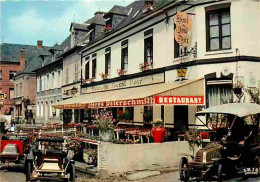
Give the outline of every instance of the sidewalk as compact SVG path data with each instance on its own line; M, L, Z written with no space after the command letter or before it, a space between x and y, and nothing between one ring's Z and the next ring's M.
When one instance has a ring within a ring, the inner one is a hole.
M153 171L154 172L160 172L161 174L155 176L147 177L143 179L135 180L131 180L131 182L170 182L174 182L179 181L179 175L178 168L176 167L174 168L170 168L172 169ZM96 178L93 176L85 176L82 174L83 175L78 175L76 179L76 182L130 182L130 180L127 180L127 176L119 175L109 176L102 178ZM135 172L137 173L132 173L135 174L139 173L141 172ZM142 173L146 171L142 171L141 174ZM148 170L147 172L149 172Z

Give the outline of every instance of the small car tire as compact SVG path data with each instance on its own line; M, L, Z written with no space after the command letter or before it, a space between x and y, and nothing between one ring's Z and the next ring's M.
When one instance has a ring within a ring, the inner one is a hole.
M183 181L189 181L190 176L189 175L189 166L188 159L184 157L182 157L180 161L179 168L180 180Z
M72 164L71 163L68 173L70 174L69 181L70 182L75 182L75 166Z
M29 162L28 161L27 166L26 177L26 181L30 181L31 175L31 163Z

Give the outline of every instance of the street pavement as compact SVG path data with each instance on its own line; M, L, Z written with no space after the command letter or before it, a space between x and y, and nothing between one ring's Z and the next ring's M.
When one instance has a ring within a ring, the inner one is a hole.
M0 170L0 182L25 182L25 176L22 171L22 165L14 165L10 164L9 167L5 164ZM180 181L179 178L179 174L177 170L176 172L166 173L156 176L152 176L154 177L133 181L136 182L176 182ZM111 178L107 180L102 179L90 178L89 176L85 176L81 173L77 175L76 182L114 182L112 181L121 182L127 182L127 180L123 180L115 179ZM244 181L253 182L260 181L260 176L256 177L252 177L247 179L248 180L243 180L240 178L235 178L227 181L230 182Z

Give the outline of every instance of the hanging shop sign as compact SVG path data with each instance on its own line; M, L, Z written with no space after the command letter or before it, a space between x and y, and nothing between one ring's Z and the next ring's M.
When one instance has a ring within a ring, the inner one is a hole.
M204 105L204 96L155 96L155 104L164 105Z
M188 68L180 68L182 69L177 69L178 77L181 78L179 77L184 78L186 77L187 69Z
M177 12L177 13L174 19L174 22L176 26L174 33L174 36L176 41L179 45L183 47L187 47L189 42L189 32L192 28L192 19L188 16L187 12Z
M165 81L164 78L164 73L160 73L158 74L157 74L131 79L120 81L110 83L106 84L98 85L90 87L82 88L82 91L84 94L97 92L104 91L114 90L118 89L135 87L140 86L148 85L153 84L162 83Z

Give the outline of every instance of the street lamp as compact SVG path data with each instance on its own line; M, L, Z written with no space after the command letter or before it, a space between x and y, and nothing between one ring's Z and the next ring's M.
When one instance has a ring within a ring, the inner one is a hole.
M78 91L79 90L75 87L74 86L71 90L71 95L74 96Z

